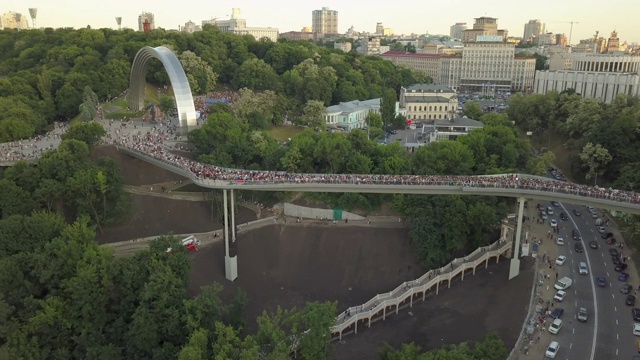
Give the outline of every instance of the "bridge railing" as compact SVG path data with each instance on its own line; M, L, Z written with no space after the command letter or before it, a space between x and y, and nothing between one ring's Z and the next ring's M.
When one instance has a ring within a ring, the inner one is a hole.
M485 182L481 176L468 176L463 179L430 179L416 176L405 178L390 177L385 179L383 175L367 175L345 174L343 179L341 175L331 174L299 174L299 177L292 179L285 177L296 175L283 172L263 172L275 177L267 179L256 179L240 176L226 175L221 178L196 176L191 170L188 165L180 166L171 161L150 155L142 151L119 145L115 145L121 150L144 157L153 161L162 163L165 167L169 167L189 178L198 184L210 187L229 187L278 185L349 184L353 185L416 186L435 186L439 187L448 186L462 190L476 188L488 188L539 191L549 193L558 193L582 197L588 199L602 199L621 203L640 204L640 195L635 193L628 193L616 190L603 192L586 186L550 180L543 183L545 184L513 181L508 181L509 177L515 177L537 181L531 175L523 174L510 174L502 175L506 180ZM230 173L251 173L251 171L236 169L224 169Z
M448 264L437 270L431 270L416 280L405 282L390 292L377 295L362 305L351 307L337 316L336 321L336 325L330 328L332 333L339 333L361 320L367 320L381 311L389 307L396 308L405 301L416 294L422 294L430 290L438 283L451 280L460 274L470 269L474 269L481 264L491 258L502 255L512 247L512 242L501 239L491 245L479 248L464 258L455 259ZM478 255L476 259L464 261L470 259Z

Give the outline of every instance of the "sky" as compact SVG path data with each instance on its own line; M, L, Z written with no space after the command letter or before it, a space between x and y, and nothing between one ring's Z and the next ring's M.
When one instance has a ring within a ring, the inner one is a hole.
M499 28L508 30L511 36L522 36L524 24L531 19L539 19L546 24L547 31L569 35L571 26L568 22L574 21L572 37L572 44L581 39L592 38L597 30L605 39L615 29L621 42L640 42L640 26L633 22L640 12L640 0L536 0L532 1L516 0L447 0L443 1L407 0L400 2L374 0L364 1L324 0L320 1L280 0L261 1L253 0L233 1L217 0L109 0L105 1L85 0L1 0L0 5L0 14L11 10L28 16L28 8L38 8L37 27L68 27L117 28L115 17L123 17L122 26L137 29L137 17L143 10L154 13L157 28L174 29L190 20L198 24L203 20L214 18L228 19L232 8L241 8L241 18L246 18L248 27L277 27L280 32L299 31L305 26L311 26L311 11L325 7L339 11L339 32L344 33L353 25L356 30L374 32L377 21L398 34L449 34L449 27L457 22L466 22L471 28L475 17L487 16L498 18Z

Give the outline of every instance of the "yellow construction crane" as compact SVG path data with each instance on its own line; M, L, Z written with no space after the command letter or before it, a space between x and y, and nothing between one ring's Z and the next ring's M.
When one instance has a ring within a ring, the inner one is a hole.
M573 26L575 24L579 24L579 22L573 21L553 21L550 23L561 23L570 24L570 33L568 41L569 41L569 46L573 45L571 43L571 42Z

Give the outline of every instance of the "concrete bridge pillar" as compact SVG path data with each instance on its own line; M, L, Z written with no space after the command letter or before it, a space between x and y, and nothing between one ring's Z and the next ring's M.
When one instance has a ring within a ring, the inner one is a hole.
M518 275L519 275L520 263L520 240L521 242L523 223L525 198L518 198L518 212L516 220L517 226L516 228L515 243L513 247L513 256L510 263L509 275L509 279L512 279ZM496 257L499 258L499 256Z
M235 226L234 196L233 190L231 190L231 234L233 238L231 242L229 240L229 213L228 194L228 190L224 189L223 194L224 220L225 253L225 276L228 281L233 281L238 277L237 262L237 258L235 238L236 231ZM233 252L231 248L233 245Z

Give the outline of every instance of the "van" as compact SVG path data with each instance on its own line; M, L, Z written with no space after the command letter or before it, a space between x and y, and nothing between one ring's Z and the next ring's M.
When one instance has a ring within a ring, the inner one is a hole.
M565 290L569 288L572 284L572 279L567 277L564 277L557 281L557 282L554 287L557 290Z

